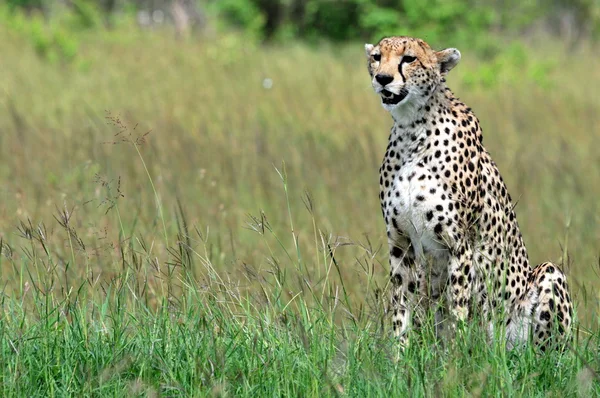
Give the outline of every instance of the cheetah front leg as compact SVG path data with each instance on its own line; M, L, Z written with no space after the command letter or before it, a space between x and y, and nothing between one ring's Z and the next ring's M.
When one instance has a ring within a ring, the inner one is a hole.
M419 326L419 321L416 312L416 308L418 304L418 297L419 279L414 255L409 245L404 248L400 248L397 244L390 242L391 288L391 301L392 323L394 334L403 349L407 347L408 343L407 333L411 326L415 328Z
M458 323L466 321L469 315L469 304L472 293L473 283L473 278L471 274L473 270L472 263L472 248L467 242L461 242L463 243L450 250L449 267L449 272L450 284L448 290L448 303L454 326Z

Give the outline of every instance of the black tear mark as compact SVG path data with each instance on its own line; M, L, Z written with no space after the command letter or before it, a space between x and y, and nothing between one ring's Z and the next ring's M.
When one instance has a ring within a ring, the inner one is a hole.
M404 58L402 58L400 63L398 67L398 70L403 80L403 83L406 83L406 79L404 75L402 70L402 66L405 61L404 62Z

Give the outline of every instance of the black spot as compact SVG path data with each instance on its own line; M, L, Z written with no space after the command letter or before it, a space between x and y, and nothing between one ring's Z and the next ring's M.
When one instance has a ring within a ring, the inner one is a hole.
M426 214L427 221L431 221L433 217L433 213L432 211L428 211Z

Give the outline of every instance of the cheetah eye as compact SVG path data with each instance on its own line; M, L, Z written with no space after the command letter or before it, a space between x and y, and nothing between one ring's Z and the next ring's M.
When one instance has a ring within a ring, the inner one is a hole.
M402 63L411 63L416 60L416 57L412 56L408 56L406 55L404 56L403 56L401 64Z
M373 54L373 58L375 62L376 60L378 63L381 59L381 54Z

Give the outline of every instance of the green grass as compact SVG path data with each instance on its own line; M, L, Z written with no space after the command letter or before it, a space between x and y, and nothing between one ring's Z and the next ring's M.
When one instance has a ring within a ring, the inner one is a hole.
M600 62L591 45L573 49L546 41L528 43L530 53L554 65L543 87L514 67L499 70L491 89L470 84L486 65L462 48L463 61L449 76L449 85L480 117L486 144L500 168L514 199L518 200L517 215L533 263L550 260L565 264L581 322L575 343L564 351L541 355L531 348L506 352L501 336L490 343L476 325L470 325L458 341L437 342L428 328L398 361L384 311L388 270L385 235L378 202L378 170L391 122L370 90L361 45L310 49L298 44L264 49L231 34L212 39L176 41L164 32L141 32L123 27L111 32L82 32L80 51L72 64L53 64L41 59L24 36L0 26L3 71L0 75L0 266L2 301L0 312L0 394L22 396L103 395L198 396L406 396L590 396L599 394L598 268L600 152L597 148ZM272 89L262 87L266 78L273 79Z
M162 269L145 250L137 253L132 244L123 249L121 271L113 280L102 282L99 277L74 282L68 293L57 288L68 273L60 271L54 255L36 250L44 247L44 235L23 225L21 232L32 243L27 272L46 272L40 284L25 282L18 298L3 296L0 324L0 391L3 396L355 396L594 396L600 394L600 380L597 375L599 334L581 338L559 350L543 354L530 346L507 351L501 330L492 341L477 323L466 326L456 340L442 341L435 338L431 321L419 333L411 335L411 345L402 354L390 336L383 311L385 298L372 297L363 305L363 297L347 294L344 285L307 278L300 256L304 248L284 241L260 222L251 225L258 233L258 240L268 247L280 246L288 258L271 258L271 265L265 273L246 267L242 282L216 272L206 253L206 241L199 245L205 249L199 253L183 242ZM314 260L324 275L340 271L326 240L316 244L326 254ZM158 295L150 289L149 274L159 278L163 291ZM361 275L364 284L371 288L372 276L367 268ZM260 287L250 292L243 288L250 280Z

